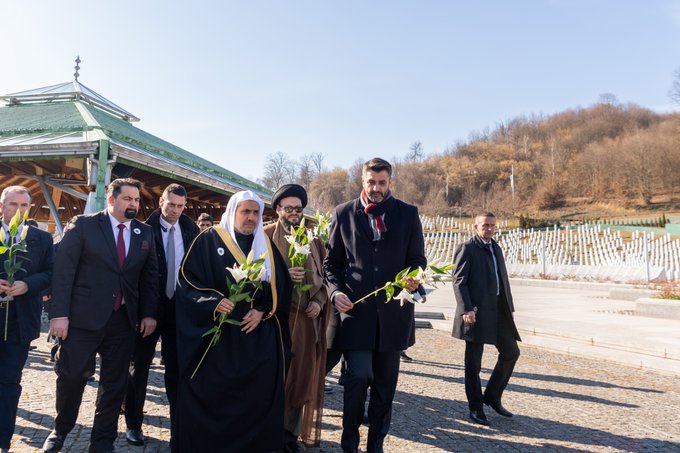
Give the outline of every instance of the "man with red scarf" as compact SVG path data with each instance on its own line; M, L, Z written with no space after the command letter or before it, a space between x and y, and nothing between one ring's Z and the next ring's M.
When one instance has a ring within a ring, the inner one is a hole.
M371 387L371 395L368 409L369 425L367 452L374 453L382 452L384 439L389 431L392 411L392 403L396 390L400 361L399 353L415 343L414 307L411 303L400 304L397 300L385 303L385 293L381 292L355 305L353 302L392 281L401 270L426 266L422 228L416 207L394 198L391 193L392 166L382 158L374 158L364 163L362 171L362 191L360 197L336 207L330 231L324 268L332 301L336 309L336 331L333 344L328 347L344 352L346 369L339 382L344 386L342 452L357 452L359 443L359 427L362 422L367 391ZM409 281L406 289L412 292L419 286L415 281Z

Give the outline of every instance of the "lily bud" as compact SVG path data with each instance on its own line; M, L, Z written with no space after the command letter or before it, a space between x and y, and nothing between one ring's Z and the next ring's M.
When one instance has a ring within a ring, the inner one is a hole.
M20 237L20 241L26 240L25 239L28 233L30 227L28 224L24 224L23 227Z
M0 244L4 244L5 242L6 236L6 232L4 228L0 226Z

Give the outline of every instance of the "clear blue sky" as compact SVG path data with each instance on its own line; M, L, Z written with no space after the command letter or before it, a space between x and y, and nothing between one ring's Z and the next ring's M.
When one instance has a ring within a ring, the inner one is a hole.
M630 102L662 112L672 109L668 94L675 70L680 68L680 0L535 0L531 1L357 0L127 1L26 1L0 2L0 37L4 54L0 68L0 92L4 94L72 80L75 55L81 55L81 82L141 118L137 126L244 176L260 178L266 155L280 151L295 159L306 153L325 153L327 167L348 167L358 158L405 156L412 141L421 140L426 154L438 153L475 132L521 115L548 114L594 104L602 93L612 93L623 103Z

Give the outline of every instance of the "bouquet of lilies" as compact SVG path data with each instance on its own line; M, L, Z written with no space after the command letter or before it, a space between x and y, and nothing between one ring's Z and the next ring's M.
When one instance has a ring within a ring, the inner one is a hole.
M382 287L370 293L353 303L356 304L372 296L376 295L381 291L385 291L386 297L385 304L394 299L399 300L402 307L405 302L415 303L417 301L413 293L409 292L406 287L410 281L415 281L420 285L427 284L436 287L437 283L441 282L444 276L456 266L452 263L441 265L437 260L423 268L418 268L414 269L408 268L404 269L398 273L394 280L387 283ZM394 295L397 290L399 290L398 295Z
M322 214L318 211L312 217L316 223L316 225L313 229L313 234L317 237L325 244L327 243L329 237L329 233L331 221L331 217L329 213Z
M235 263L233 267L225 268L232 276L233 281L227 280L229 290L228 299L235 304L243 301L252 303L253 298L258 291L262 289L262 281L266 273L266 268L264 267L265 255L255 260L252 249L246 258L246 261L240 264ZM222 313L217 316L215 325L209 330L204 333L202 337L213 335L202 357L191 376L193 378L203 361L209 350L219 342L222 331L222 326L226 323L237 326L241 326L241 321L229 318L231 313Z
M9 222L9 233L6 233L5 229L0 226L0 255L8 254L3 264L4 270L6 276L5 278L10 286L15 282L15 273L23 269L19 258L28 259L19 255L19 253L25 253L27 249L25 240L30 226L24 223L29 215L27 210L22 217L19 209ZM9 306L9 301L13 300L12 295L7 295L4 299L6 303L5 308L5 318L4 341L7 341L7 333ZM19 227L23 222L23 230L19 236Z
M291 226L291 234L284 237L290 245L288 254L292 267L304 267L311 252L311 244L314 238L313 231L305 229L305 220L303 219L298 227ZM302 294L312 288L313 284L304 284L304 282L295 283L294 287L298 295L298 307L300 303ZM295 316L293 327L291 334L295 332L297 317L299 310L297 310Z

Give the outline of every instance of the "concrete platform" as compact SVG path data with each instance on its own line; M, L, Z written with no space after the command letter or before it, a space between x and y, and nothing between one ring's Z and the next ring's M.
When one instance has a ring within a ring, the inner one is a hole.
M609 298L615 285L609 284L510 279L515 302L515 319L524 343L576 356L600 359L633 367L680 375L680 320L647 317L635 315L636 302L628 296L624 299ZM427 303L416 305L416 313L422 311L443 313L446 321L429 320L433 328L450 332L455 309L452 285L448 283L429 293ZM637 290L633 287L625 286L625 295ZM641 295L649 293L643 289Z

